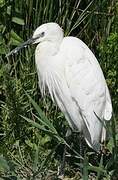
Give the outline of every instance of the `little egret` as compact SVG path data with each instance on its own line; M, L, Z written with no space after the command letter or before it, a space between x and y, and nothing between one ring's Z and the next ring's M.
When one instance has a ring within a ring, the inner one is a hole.
M59 25L53 22L49 23L43 24L37 28L34 32L33 36L27 41L20 46L11 51L7 56L17 52L22 48L28 45L33 44L38 44L36 48L35 55L36 64L38 75L39 80L39 84L42 95L46 95L44 94L47 87L53 101L56 102L60 109L63 113L69 124L72 129L83 133L85 139L88 145L92 148L97 151L100 149L100 143L105 141L106 135L105 121L110 120L112 115L112 107L111 100L109 92L103 73L97 60L92 51L88 48L86 44L79 39L75 37L69 36L64 38L63 31Z

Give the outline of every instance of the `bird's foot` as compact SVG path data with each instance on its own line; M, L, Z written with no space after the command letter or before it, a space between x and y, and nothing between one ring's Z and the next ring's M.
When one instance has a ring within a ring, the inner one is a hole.
M64 178L64 169L62 169L62 163L61 166L58 167L58 174L57 172L58 179L59 179L63 180Z

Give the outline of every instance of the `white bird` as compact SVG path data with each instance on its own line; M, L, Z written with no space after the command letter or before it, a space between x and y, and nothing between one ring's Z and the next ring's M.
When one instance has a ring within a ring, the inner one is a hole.
M63 113L69 124L72 129L83 133L85 139L88 145L97 151L100 149L100 143L105 141L106 136L105 121L111 120L112 112L112 107L111 100L109 92L103 73L97 60L92 51L88 48L86 44L79 39L75 37L70 36L64 37L63 31L59 25L51 22L52 23L47 23L40 26L34 31L33 37L21 45L21 46L10 52L7 56L11 55L11 54L16 52L25 46L31 44L38 44L36 48L35 54L35 58L39 81L39 85L43 96L47 87L53 101L56 102L60 109Z

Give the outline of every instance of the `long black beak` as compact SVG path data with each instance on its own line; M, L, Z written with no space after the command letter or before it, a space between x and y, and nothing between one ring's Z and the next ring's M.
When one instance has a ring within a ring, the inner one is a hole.
M26 47L31 44L35 42L35 40L39 38L40 37L35 37L37 38L31 38L27 40L27 41L23 43L18 47L17 47L7 54L6 57L10 57L9 56L16 53L25 47Z

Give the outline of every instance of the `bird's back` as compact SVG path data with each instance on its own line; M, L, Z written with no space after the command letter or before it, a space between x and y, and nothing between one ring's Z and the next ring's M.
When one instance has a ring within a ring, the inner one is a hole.
M78 88L80 86L89 93L92 93L92 91L96 86L96 91L94 92L93 93L97 95L98 92L98 98L100 94L100 90L104 89L104 95L106 104L105 109L103 113L103 116L105 120L110 120L112 115L112 105L110 96L109 92L103 73L99 64L96 58L92 52L84 42L77 38L73 37L69 36L71 37L65 37L63 40L60 51L61 51L61 53L65 55L66 63L65 62L65 67L67 82L69 85L72 84L71 86L77 85L79 82L79 84Z

